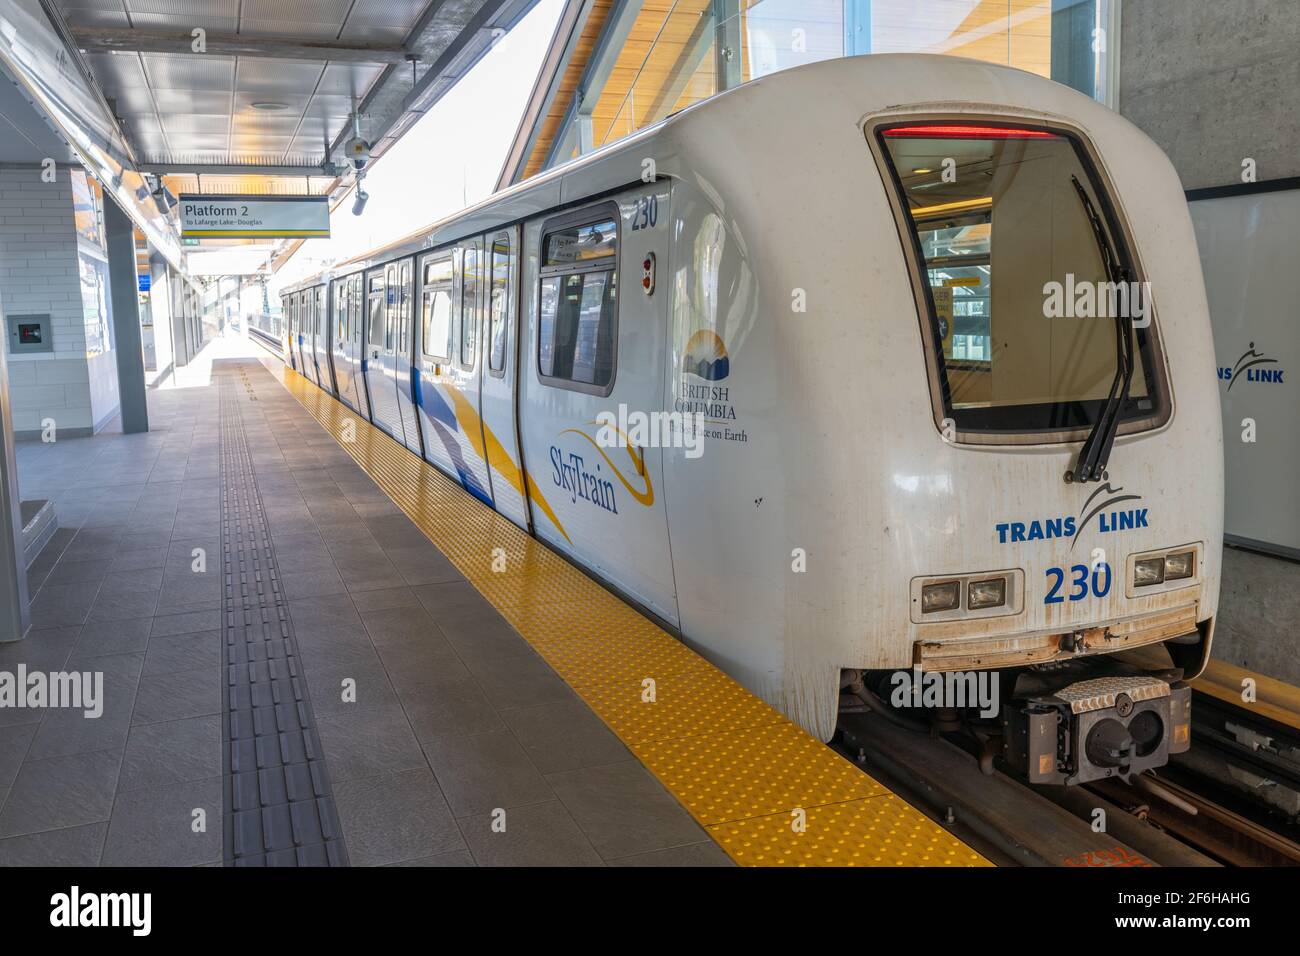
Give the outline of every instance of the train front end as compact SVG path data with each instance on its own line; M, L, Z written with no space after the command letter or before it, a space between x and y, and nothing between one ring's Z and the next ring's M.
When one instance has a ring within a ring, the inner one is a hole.
M1034 783L1075 784L1157 768L1190 745L1190 689L1185 681L1206 664L1217 605L1222 526L1221 439L1206 306L1194 240L1176 176L1140 133L1116 117L1094 132L1059 116L981 109L881 115L863 126L889 197L918 311L932 426L922 443L929 466L894 472L891 509L904 537L911 673L888 672L847 684L894 706L928 705L946 721L961 717L1003 765Z

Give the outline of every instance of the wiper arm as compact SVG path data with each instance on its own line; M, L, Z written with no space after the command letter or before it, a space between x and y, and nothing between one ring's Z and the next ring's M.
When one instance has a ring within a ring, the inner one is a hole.
M1074 470L1066 475L1067 480L1078 482L1099 481L1103 479L1119 424L1122 408L1128 399L1134 370L1133 343L1126 316L1117 314L1115 318L1117 366L1106 403L1082 446ZM1077 177L1072 175L1071 179L1087 216L1102 257L1107 276L1117 289L1130 281L1129 271L1121 264L1089 196Z

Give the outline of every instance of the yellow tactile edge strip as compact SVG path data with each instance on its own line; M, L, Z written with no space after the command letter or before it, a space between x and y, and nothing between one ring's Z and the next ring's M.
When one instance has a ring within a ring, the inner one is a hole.
M596 713L738 864L750 865L988 866L989 862L561 558L292 370L269 361L263 364L364 469L380 487ZM506 553L506 571L491 570L496 548ZM647 679L653 680L654 702L645 701ZM343 440L344 423L351 421L354 438Z

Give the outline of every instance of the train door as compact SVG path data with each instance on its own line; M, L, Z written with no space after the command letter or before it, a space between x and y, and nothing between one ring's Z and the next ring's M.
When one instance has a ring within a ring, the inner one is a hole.
M395 353L387 309L385 274L383 268L367 273L367 315L365 376L371 404L372 423L404 444L404 438L398 409L394 373Z
M314 357L316 362L319 383L322 388L333 395L337 394L330 358L331 325L328 304L328 285L324 284L313 290L315 315Z
M455 403L449 392L454 320L454 304L455 250L446 249L423 256L417 263L420 273L420 297L414 354L417 417L422 435L425 459L449 475L459 477L457 465L458 447L454 436L459 427L455 412Z
M415 410L415 399L412 386L412 362L413 336L411 316L413 296L412 285L412 259L408 258L389 265L385 271L388 290L390 334L394 341L394 373L397 405L406 446L417 455L421 455L420 435Z
M283 354L288 365L296 371L298 367L294 345L296 333L295 308L295 297L292 293L282 297L283 326L284 330Z
M520 466L515 408L519 340L518 305L519 259L518 226L489 235L486 250L486 319L482 324L481 337L482 367L481 402L484 451L490 467L493 496L497 510L525 529L530 527L523 471Z
M334 282L331 287L330 334L330 356L337 396L342 402L355 410L356 402L352 390L353 386L352 377L347 355L350 338L348 327L348 303L350 284L348 278Z
M310 341L312 326L312 318L310 290L304 290L297 293L298 305L298 317L299 333L297 337L298 358L300 365L300 373L315 383L314 364L311 355Z
M367 419L371 419L369 398L364 374L365 364L365 315L364 276L358 272L349 278L348 326L349 330L348 351L348 361L356 401L355 410Z
M634 196L554 217L530 228L525 240L539 251L537 281L529 283L528 313L530 321L527 373L522 377L521 428L525 462L536 484L532 515L537 535L584 564L655 614L674 624L678 619L662 489L662 438L659 433L669 353L666 296L640 284L644 256L650 252L647 201L655 195L654 221L667 223L666 196L658 197L652 184Z

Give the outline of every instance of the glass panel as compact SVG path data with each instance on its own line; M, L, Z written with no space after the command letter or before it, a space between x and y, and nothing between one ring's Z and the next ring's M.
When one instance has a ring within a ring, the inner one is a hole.
M475 245L465 248L463 256L461 319L460 363L467 368L473 367L475 360L475 346L478 323L479 291L482 281L480 257L480 249Z
M565 228L547 235L544 266L563 266L614 255L616 249L617 229L613 219L600 222Z
M542 375L603 388L612 381L614 368L614 327L616 312L616 274L611 271L596 271L586 273L547 277L542 280L542 297L539 330L539 365Z
M490 345L489 366L492 372L501 372L505 365L510 296L510 285L512 261L510 237L498 238L492 245L492 272L490 306Z
M1096 209L1102 209L1097 188L1071 139L1040 130L1012 130L989 127L921 125L885 131L882 136L925 263L936 337L941 345L946 389L952 410L993 410L1036 406L1036 413L959 417L962 427L977 427L980 419L997 428L1075 426L1090 420L1109 392L1117 368L1115 313L1130 303L1128 288L1121 299L1102 303L1112 286L1079 189ZM1053 309L1050 289L1079 290L1091 288L1098 307L1090 312ZM1144 361L1137 363L1130 393L1136 412L1149 412L1146 335L1138 335ZM955 178L944 175L945 164L956 171Z
M451 345L452 287L453 275L452 258L448 256L425 264L424 283L422 294L422 312L423 350L426 355L445 361L450 357Z

